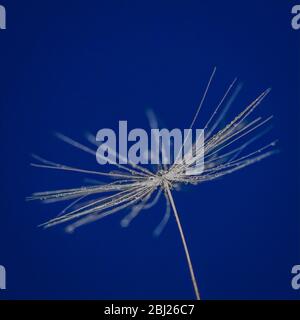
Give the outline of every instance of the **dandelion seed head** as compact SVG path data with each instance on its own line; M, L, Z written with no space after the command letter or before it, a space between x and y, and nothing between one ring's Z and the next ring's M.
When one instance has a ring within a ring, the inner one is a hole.
M193 149L197 151L204 151L204 167L201 173L187 176L186 171L197 165L198 158L191 155L183 160L175 161L170 166L163 163L148 168L130 162L126 165L116 164L117 170L106 172L84 169L50 161L37 156L33 156L39 163L32 163L34 167L56 170L85 175L86 178L90 176L109 178L110 182L96 183L75 188L38 192L34 193L28 200L40 200L46 203L62 201L72 201L56 217L42 224L46 228L67 222L66 232L72 233L78 228L121 211L130 210L122 219L120 223L123 228L128 227L131 223L142 211L153 208L163 195L166 202L165 212L160 222L153 232L154 236L159 236L169 221L171 207L174 213L184 247L192 281L197 299L201 299L199 292L185 239L172 195L171 190L180 190L181 185L195 185L220 178L258 162L278 152L275 148L277 141L273 141L253 151L246 151L253 142L259 140L268 130L261 130L273 118L253 117L252 116L257 107L268 94L270 89L265 90L252 102L224 126L220 126L225 118L228 110L241 88L240 84L235 87L237 79L234 79L207 121L205 127L205 137L203 145L194 144ZM58 138L82 151L95 156L97 151L61 134L57 134ZM206 87L199 106L193 119L190 128L194 126L207 95L216 70L214 69ZM158 122L153 112L148 110L147 114L151 128L158 128ZM89 134L87 137L89 142L97 146L96 138ZM164 149L160 150L162 158L164 157ZM116 153L116 158L122 159L122 156Z

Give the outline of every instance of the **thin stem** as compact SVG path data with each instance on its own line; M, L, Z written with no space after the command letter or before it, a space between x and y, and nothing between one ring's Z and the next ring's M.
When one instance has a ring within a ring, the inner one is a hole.
M184 248L188 264L190 274L194 289L197 300L200 300L200 295L198 287L193 268L189 252L187 245L182 227L180 221L178 212L176 207L169 187L167 183L165 183L165 189L167 192L167 194L171 204L176 220L180 234L181 238Z

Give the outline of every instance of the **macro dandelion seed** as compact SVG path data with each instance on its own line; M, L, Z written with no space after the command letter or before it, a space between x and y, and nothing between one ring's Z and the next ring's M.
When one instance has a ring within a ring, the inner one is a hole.
M191 150L185 158L179 158L180 150L169 165L163 162L149 168L128 160L126 165L114 162L117 170L108 172L88 170L46 160L37 156L33 156L39 163L32 163L32 166L42 168L79 173L89 176L109 178L112 182L82 186L77 188L40 192L34 193L28 200L41 200L46 203L53 202L71 200L70 204L57 216L41 225L46 228L63 223L68 223L66 230L72 232L84 225L114 214L124 209L130 209L129 213L121 220L121 226L126 227L144 210L152 208L163 196L167 202L165 212L160 223L154 231L154 235L159 235L167 224L172 211L176 221L182 242L196 298L200 299L199 289L178 211L175 204L172 191L180 185L195 185L216 179L234 172L268 157L276 152L274 148L276 141L266 144L255 150L246 152L250 144L261 137L264 131L260 130L271 120L272 116L265 118L252 116L260 103L269 94L270 88L264 91L226 125L220 128L225 118L228 109L232 103L239 89L235 79L230 85L209 118L204 127L205 138L202 143L193 143ZM93 149L61 134L57 134L60 139L77 148L96 157L96 148L100 145L92 135L87 136L89 142L95 145ZM214 69L207 84L199 106L191 123L190 129L193 128L203 106L216 71ZM151 128L158 128L157 122L153 113L148 111L149 124ZM111 149L114 158L120 160L124 156ZM203 167L199 172L199 157L203 157ZM163 145L160 152L163 159L165 152ZM182 149L189 137L185 136ZM193 174L187 174L190 169ZM149 155L151 159L151 151Z

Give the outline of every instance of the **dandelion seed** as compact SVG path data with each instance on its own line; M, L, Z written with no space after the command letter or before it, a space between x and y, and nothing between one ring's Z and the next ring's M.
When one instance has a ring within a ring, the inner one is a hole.
M84 186L78 188L48 191L35 193L27 200L41 200L45 202L53 202L69 200L73 200L59 215L41 225L46 228L63 223L71 222L66 229L69 233L84 225L96 221L125 209L132 209L121 221L121 226L126 227L144 210L153 207L163 195L166 200L166 211L160 223L154 231L156 236L161 233L169 219L171 210L173 211L182 241L196 298L201 299L192 263L177 209L171 191L183 184L191 184L196 185L203 182L210 181L234 172L268 157L276 152L274 148L276 140L252 152L242 155L251 143L267 132L258 130L269 122L272 117L265 118L259 117L253 119L249 118L269 92L270 88L263 92L228 124L219 130L220 124L224 119L227 111L241 87L236 85L236 78L226 91L204 127L206 134L204 143L199 148L196 143L192 146L195 151L204 150L204 169L201 174L191 175L186 174L187 170L194 168L197 164L198 156L194 157L192 153L187 158L177 161L170 165L159 164L150 170L144 167L130 162L126 165L115 164L119 171L104 172L87 170L46 160L37 156L33 157L40 163L32 163L36 167L80 173L90 176L94 175L113 179L113 182ZM189 128L193 127L203 106L216 71L214 67L199 106ZM63 135L57 134L60 139L83 151L96 156L96 151ZM157 127L157 122L152 112L148 112L150 127ZM95 138L88 134L88 140L96 144ZM162 148L161 152L163 157L165 152ZM86 201L89 196L95 198ZM244 138L248 139L237 145ZM117 159L122 155L116 154ZM227 103L224 102L230 97Z

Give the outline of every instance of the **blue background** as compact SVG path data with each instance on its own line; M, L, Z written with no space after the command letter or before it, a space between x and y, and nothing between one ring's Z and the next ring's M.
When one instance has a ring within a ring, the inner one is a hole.
M86 130L94 132L103 127L116 128L118 120L129 120L129 127L148 127L144 109L153 108L166 128L188 128L214 65L218 67L217 75L197 127L201 128L201 119L206 119L231 80L236 76L244 83L243 90L232 109L232 117L265 89L272 86L272 92L256 112L261 115L275 114L274 127L267 141L280 138L280 154L221 179L174 193L186 235L203 299L299 299L300 292L291 288L291 267L300 263L299 175L299 76L300 32L291 28L291 10L293 1L167 1L3 1L7 11L7 31L0 30L1 57L0 62L1 157L0 262L7 270L7 291L0 291L1 299L193 299L194 295L179 234L173 217L160 238L152 238L152 232L164 213L164 202L143 213L126 229L121 228L119 222L126 211L80 229L73 235L66 234L62 226L45 231L36 226L54 216L63 208L63 204L44 205L25 201L25 197L36 191L79 186L83 184L83 175L32 168L30 154L34 152L50 160L99 170L94 158L67 145L53 137L52 132L59 131L83 142Z

